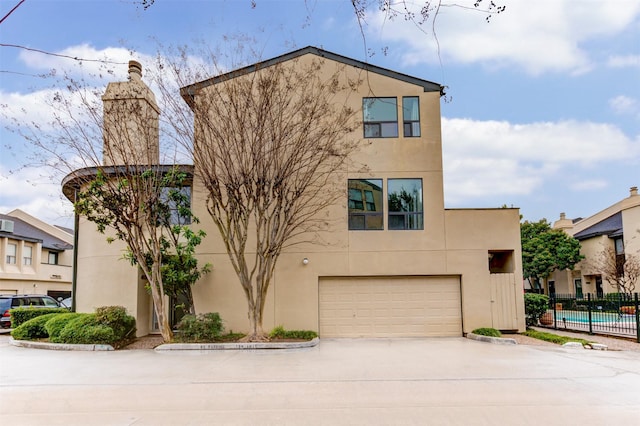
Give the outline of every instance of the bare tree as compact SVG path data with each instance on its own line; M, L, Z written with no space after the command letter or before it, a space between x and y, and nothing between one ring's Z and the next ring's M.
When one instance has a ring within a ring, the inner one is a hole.
M107 234L107 242L122 241L126 246L122 255L134 265L140 268L147 280L162 335L165 341L171 340L172 333L167 314L162 268L163 257L176 252L176 246L183 236L190 236L186 223L176 223L172 220L177 214L188 221L193 220L188 204L180 197L180 187L186 183L193 167L178 167L175 162L160 166L159 111L153 93L142 81L140 64L131 61L128 82L110 83L106 91L92 81L64 77L46 101L53 118L49 123L44 124L14 115L8 129L18 134L33 146L33 164L52 167L55 175L66 175L63 181L65 193L74 204L76 212L96 224L99 232ZM195 233L196 238L201 238L203 234Z
M629 297L631 297L636 288L636 284L640 276L640 256L631 253L621 254L617 254L613 247L610 246L603 249L593 260L589 262L594 271L600 272L604 280L617 289L619 293L623 293Z
M182 88L182 94L194 114L195 134L192 150L196 176L206 190L206 207L218 230L247 300L250 330L245 340L254 341L267 340L263 327L263 313L267 294L278 259L285 248L303 242L313 242L327 225L326 208L344 193L344 188L336 183L337 173L344 173L349 156L355 148L355 139L349 137L355 126L354 109L348 106L349 96L360 84L359 76L348 79L342 66L337 67L320 58L309 60L302 57L285 62L261 63ZM188 75L191 83L199 79L184 70L184 63L172 65L175 74L183 77ZM187 119L178 119L185 112L176 104L176 113L166 114L181 123L187 123Z

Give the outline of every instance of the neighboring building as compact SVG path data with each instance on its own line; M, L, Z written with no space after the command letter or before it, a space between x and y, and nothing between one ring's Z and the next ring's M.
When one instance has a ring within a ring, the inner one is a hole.
M554 292L561 294L572 294L580 298L589 293L599 297L607 293L618 292L617 288L609 283L603 277L602 271L598 269L598 264L604 253L605 249L611 248L619 260L623 260L625 255L640 256L640 198L637 187L632 187L628 197L585 219L567 219L565 214L561 212L560 219L553 224L554 228L562 230L580 241L581 245L581 252L585 257L573 270L555 271L547 282L547 294Z
M344 186L344 199L328 211L336 220L330 222L329 243L298 245L285 251L279 259L264 311L264 330L281 324L287 329L309 329L318 331L321 337L460 336L479 327L524 331L525 325L522 279L519 209L444 209L440 100L442 87L438 84L378 67L312 47L307 47L261 63L259 69L263 70L274 64L295 60L305 63L322 58L324 67L345 66L345 73L358 80L366 70L368 82L359 89L359 96L351 95L345 102L360 113L363 124L350 136L362 140L356 161L367 166L367 172L346 171L345 179L335 184ZM137 319L139 336L153 331L152 305L139 272L121 259L122 246L106 244L104 235L97 233L93 224L81 218L78 233L79 243L78 276L76 301L79 311L90 311L99 305L123 304ZM193 177L192 208L208 236L198 248L199 259L213 264L213 270L193 287L197 312L219 312L228 330L241 331L248 329L246 300L217 231L206 210L203 187L197 175ZM197 83L196 99L221 80L212 79ZM140 94L139 64L130 69L130 82ZM150 111L157 108L148 88L146 94L138 98ZM71 174L63 182L65 194L71 198L76 175ZM233 76L251 73L253 67L247 67Z
M6 214L0 214L0 294L45 294L53 297L57 300L71 297L72 289L73 259L73 231L50 225L17 209Z

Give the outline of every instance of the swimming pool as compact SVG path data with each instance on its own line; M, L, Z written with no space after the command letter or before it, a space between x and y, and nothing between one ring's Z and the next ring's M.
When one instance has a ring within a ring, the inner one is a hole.
M616 313L608 312L592 311L591 318L592 323L599 323L622 322L628 323L629 322L635 322L635 315L625 315L627 314L620 315ZM556 312L556 319L559 324L564 320L568 322L583 323L589 323L589 313L585 311L574 311L560 310Z

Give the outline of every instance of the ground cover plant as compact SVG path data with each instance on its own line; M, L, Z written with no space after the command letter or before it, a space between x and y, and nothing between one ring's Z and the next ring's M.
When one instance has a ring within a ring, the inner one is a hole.
M562 345L568 342L578 342L584 345L588 345L592 343L587 340L583 339L557 335L555 334L530 329L521 334L526 336L545 341L557 344Z
M492 337L501 337L501 333L499 330L492 328L478 328L472 331L472 333L476 335L480 335Z

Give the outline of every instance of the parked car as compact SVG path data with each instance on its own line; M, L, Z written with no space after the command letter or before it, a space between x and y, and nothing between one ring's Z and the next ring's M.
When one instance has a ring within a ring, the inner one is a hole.
M59 301L60 305L68 309L71 309L72 305L72 299L73 298L69 297Z
M21 307L44 308L59 308L60 304L52 297L44 295L0 295L0 328L11 328L11 323L10 310L16 308Z

